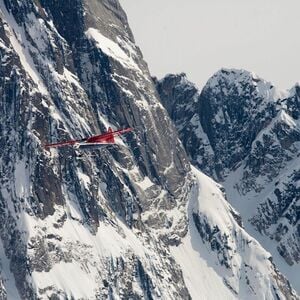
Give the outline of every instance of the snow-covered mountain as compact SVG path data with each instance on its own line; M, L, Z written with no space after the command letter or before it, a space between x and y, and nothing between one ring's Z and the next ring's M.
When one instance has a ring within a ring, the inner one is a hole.
M288 92L280 92L270 83L247 71L230 69L222 69L211 77L201 92L191 83L187 79L184 74L170 75L156 82L158 91L166 108L174 122L192 163L204 172L217 180L224 186L228 200L242 216L246 229L263 244L266 249L271 252L275 260L297 289L300 290L299 274L300 270L300 235L299 212L300 188L299 184L300 160L300 114L299 89L297 85Z
M117 0L72 0L60 1L38 0L0 0L0 35L0 109L1 113L0 132L0 238L0 299L185 299L196 298L215 299L220 295L227 299L296 299L297 295L285 277L278 271L269 254L241 226L239 215L226 201L219 185L191 166L171 120L161 103L154 84L139 49L135 44L124 13ZM105 148L77 156L74 149L47 150L42 146L48 142L73 138L81 138L104 131L109 126L115 128L131 126L136 130L118 141L118 147Z
M272 261L271 255L254 239L243 229L240 216L227 201L222 187L197 169L193 168L193 172L196 179L196 185L192 188L188 205L189 230L179 246L171 248L171 252L182 268L186 284L193 299L274 299L297 298L296 294L290 295L290 286L287 280L279 273Z

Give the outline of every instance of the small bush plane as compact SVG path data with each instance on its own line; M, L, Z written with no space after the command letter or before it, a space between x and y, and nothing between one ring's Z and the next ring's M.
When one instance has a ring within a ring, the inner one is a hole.
M108 131L100 135L97 135L82 139L78 140L72 140L54 143L52 144L47 144L46 143L45 148L53 148L69 146L73 147L76 149L89 150L93 150L106 145L112 145L116 144L115 139L115 137L129 132L133 130L133 128L120 129L115 131L112 130L112 128L108 128Z

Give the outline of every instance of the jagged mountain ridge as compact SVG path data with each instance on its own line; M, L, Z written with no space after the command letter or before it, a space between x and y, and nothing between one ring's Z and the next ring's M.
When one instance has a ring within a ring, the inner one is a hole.
M2 299L190 299L195 282L187 287L186 273L182 271L182 257L174 254L194 228L193 217L187 213L189 200L201 201L201 197L208 201L214 192L219 193L219 188L211 183L211 194L192 197L204 178L191 168L183 148L171 122L160 102L146 65L141 56L140 50L136 47L124 13L117 1L14 1L0 1L1 15L0 33L1 75L1 140L0 167L1 175L0 208L1 263L0 294ZM269 256L254 240L239 253L241 262L249 263L247 253L253 256L248 278L241 276L235 259L230 259L230 250L223 243L222 237L230 235L232 230L242 232L239 239L230 241L232 248L239 249L237 243L250 239L232 216L238 217L220 195L217 202L225 217L230 219L230 227L216 222L213 208L207 207L205 211L194 209L200 233L202 218L210 228L219 227L218 234L198 235L197 244L215 250L207 256L212 259L213 271L204 264L202 277L209 270L212 284L229 299L266 297L296 299L296 295L286 280L269 260ZM42 147L49 139L58 140L84 136L102 131L109 126L116 128L124 125L136 128L135 133L119 141L120 147L104 149L77 159L73 149L47 151ZM214 291L208 289L201 291L210 298L214 298ZM255 274L264 277L263 285ZM223 256L227 257L227 265L223 264ZM260 287L260 295L252 288Z
M225 187L228 200L240 213L246 225L246 229L260 241L276 257L276 261L294 281L299 290L299 282L296 275L299 268L299 199L300 192L298 182L299 164L299 143L300 139L299 114L299 89L297 85L288 92L280 92L270 83L247 71L231 69L222 69L211 77L201 92L191 83L187 79L185 74L170 75L156 82L158 91L166 108L174 122L192 163L207 174L213 177Z

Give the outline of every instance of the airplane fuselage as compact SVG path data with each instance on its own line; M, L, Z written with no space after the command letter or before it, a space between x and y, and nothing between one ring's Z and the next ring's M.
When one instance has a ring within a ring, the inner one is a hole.
M95 149L103 147L101 146L114 145L115 143L115 137L129 132L133 130L132 128L121 129L114 131L110 128L109 127L108 131L102 134L93 136L86 138L78 140L72 140L54 143L45 145L45 148L54 148L68 146L76 148L74 149L90 150Z

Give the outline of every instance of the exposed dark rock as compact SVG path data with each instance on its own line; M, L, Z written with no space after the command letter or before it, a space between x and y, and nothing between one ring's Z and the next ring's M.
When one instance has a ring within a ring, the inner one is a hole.
M229 190L233 191L227 201L236 203L241 198L239 206L243 207L243 198L249 202L248 198L253 198L253 202L259 205L253 209L250 221L260 233L268 236L279 243L278 248L280 254L284 256L288 264L299 262L299 254L300 241L297 229L299 222L299 180L293 174L299 173L299 149L300 135L299 120L299 88L297 84L288 94L279 93L272 84L247 71L222 69L210 78L201 92L191 83L186 79L185 75L168 75L161 80L154 80L163 103L176 126L177 130L192 163L202 171L225 185ZM270 191L266 195L266 188ZM248 213L245 218L249 218Z
M21 299L159 299L191 299L182 272L170 252L170 246L179 245L188 232L187 203L195 180L192 176L189 161L172 122L162 106L153 81L139 49L135 44L125 14L117 0L92 0L58 1L50 0L6 1L1 3L0 34L0 147L0 237L15 280L10 282L18 291ZM192 105L185 109L185 123L191 134L187 134L184 143L193 161L215 177L223 178L245 158L252 142L236 132L241 126L231 119L223 126L214 124L213 117L223 99L228 116L241 118L247 123L250 131L257 132L273 118L273 105L257 115L257 128L252 128L248 123L253 120L249 110L253 104L259 105L262 98L252 99L255 94L255 84L249 83L249 96L243 108L237 112L242 96L235 98L231 108L230 97L224 99L217 97L210 103L204 102L195 87L182 75L171 77L166 95L179 102L177 106L168 105L173 117L181 117L178 110L187 103L184 99L193 97ZM80 138L103 132L109 127L133 127L135 131L123 137L118 146L107 147L78 155L78 151L72 148L44 149L47 142ZM231 248L228 242L230 237L201 215L194 217L204 243L208 243L222 265L229 270ZM284 137L286 132L298 138L296 132L282 126L276 132L282 149L290 149L294 144ZM202 112L189 123L194 107L200 104L207 109L207 117ZM218 158L224 151L218 142L235 151L230 157ZM174 81L180 92L182 83L185 91L179 96L171 90ZM82 286L74 288L72 278L73 274L82 280ZM5 296L5 282L0 279L0 295ZM280 227L275 238L280 240L286 229ZM290 200L282 198L282 211L289 211L285 205ZM66 273L70 274L70 281L58 279ZM291 155L279 158L279 164L290 159ZM231 137L218 140L230 129ZM194 145L199 145L200 152L191 153ZM212 123L203 129L203 119ZM286 293L294 297L291 287ZM238 214L229 211L238 220ZM286 215L291 221L295 216Z
M145 236L150 235L150 230L145 230L146 220L142 220L142 213L150 214L155 207L164 210L167 218L168 212L184 206L187 200L190 166L184 150L166 112L160 105L156 90L146 65L129 29L127 18L118 1L109 0L97 1L53 1L33 0L25 2L13 0L2 3L3 14L0 21L0 56L1 62L0 75L0 143L1 147L0 162L1 181L0 198L1 220L0 233L20 295L25 299L48 297L52 299L71 296L64 291L49 288L33 289L29 280L32 273L52 272L54 266L64 263L79 263L95 268L100 261L85 261L84 256L91 256L89 245L84 242L71 241L62 235L71 220L89 232L91 236L96 236L100 226L116 226L120 222L133 229L145 231ZM87 153L80 160L75 149L62 149L57 152L45 150L43 146L48 142L74 138L81 138L105 131L108 127L134 127L134 132L124 136L123 146L95 150L93 158ZM179 228L174 221L153 249L168 241L168 236L179 239L188 226L182 221ZM174 286L173 297L180 298L181 294L188 295L179 268L163 262L166 270L172 269L173 275L178 274L178 285L163 281ZM152 266L152 271L146 270L152 262L143 261L144 275L141 289L148 298L151 287L151 276L160 265ZM141 296L128 282L124 273L124 298ZM104 287L107 296L111 293L122 296L122 292L116 290L115 282L108 281L108 275ZM167 226L161 222L162 215L154 215L161 229ZM179 220L185 220L185 209L178 210ZM92 27L92 32L104 39L98 44L97 37L87 34ZM144 181L150 183L146 194L142 185ZM116 229L118 235L125 237L121 229ZM122 265L128 265L129 258L125 257ZM105 42L110 43L110 48L106 48Z

